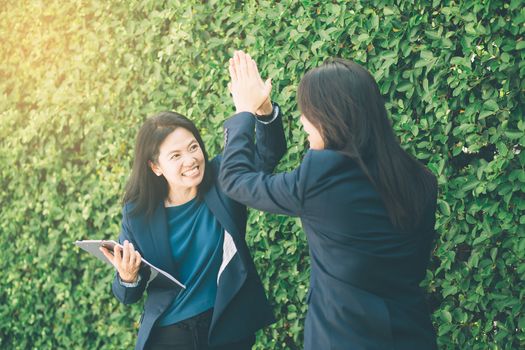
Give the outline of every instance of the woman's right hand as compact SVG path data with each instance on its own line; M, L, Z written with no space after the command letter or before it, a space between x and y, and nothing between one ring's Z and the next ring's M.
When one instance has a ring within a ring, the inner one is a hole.
M115 245L114 248L114 254L111 254L107 248L101 247L99 248L105 256L114 266L117 270L122 282L133 283L137 281L141 262L141 256L139 252L134 249L133 244L126 240L125 239L123 246Z

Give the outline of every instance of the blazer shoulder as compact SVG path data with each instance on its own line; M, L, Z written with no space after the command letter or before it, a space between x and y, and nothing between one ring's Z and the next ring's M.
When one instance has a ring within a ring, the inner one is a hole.
M135 214L134 209L136 208L136 204L132 202L126 202L122 208L122 223L131 228L131 227L135 227L146 224L148 220L145 214L141 212Z
M133 210L135 206L134 203L130 202L125 202L122 208L122 213L123 217L128 218Z
M349 157L337 151L331 150L309 150L303 159L300 166L297 170L296 179L299 191L303 202L306 203L310 199L326 195L330 192L338 188L341 183L352 184L362 184L366 176L357 163Z
M304 157L305 159L309 158L313 161L321 161L328 162L331 164L354 162L352 159L338 151L334 150L326 149L319 150L309 149Z
M358 171L361 169L354 160L337 151L331 150L309 150L306 154L301 164L301 173L307 173L309 178L313 180L317 180L321 178L345 173L346 174L352 171Z
M134 211L137 206L138 205L134 202L125 202L122 208L122 215L126 218L137 217L144 216L140 213L134 213Z

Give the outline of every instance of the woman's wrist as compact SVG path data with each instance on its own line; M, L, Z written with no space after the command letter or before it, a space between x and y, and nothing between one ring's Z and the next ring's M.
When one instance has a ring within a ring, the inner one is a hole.
M138 278L138 274L137 273L134 277L132 276L123 276L123 275L119 273L119 276L122 282L127 283L136 283Z
M259 117L270 117L272 114L273 110L273 106L270 99L268 98L257 110L255 114Z

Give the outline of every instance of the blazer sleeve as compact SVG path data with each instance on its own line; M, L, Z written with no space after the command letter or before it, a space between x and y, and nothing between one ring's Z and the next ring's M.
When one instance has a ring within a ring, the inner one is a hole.
M267 123L260 119L256 119L255 126L255 136L256 140L255 144L254 159L255 168L266 173L271 173L277 165L286 152L286 141L283 127L282 116L279 105L274 104L274 112L278 114L271 122ZM225 138L227 143L227 132Z
M139 271L140 279L137 285L132 287L127 287L121 284L119 280L118 272L116 272L112 285L112 292L118 300L124 304L131 304L137 302L142 296L149 280L150 270L144 265L142 265ZM129 222L126 206L124 206L121 232L119 236L119 243L123 243L126 239L136 247L139 247L134 240Z
M308 162L306 157L300 167L291 172L275 174L269 174L259 170L256 162L258 149L264 150L262 143L269 143L270 139L258 138L259 148L254 145L253 137L255 118L251 113L241 112L228 119L225 123L225 146L219 172L219 182L224 192L233 199L243 204L260 210L293 216L299 216L302 212L306 186L304 174L304 170Z

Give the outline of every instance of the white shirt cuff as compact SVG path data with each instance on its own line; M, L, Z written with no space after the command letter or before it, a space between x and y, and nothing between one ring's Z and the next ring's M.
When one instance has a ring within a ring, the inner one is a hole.
M122 281L120 277L117 272L117 277L120 284L121 285L125 287L130 287L128 288L136 287L138 286L140 281L141 281L141 277L139 273L138 278L136 282L129 283L127 282Z
M273 104L273 111L272 109L273 117L272 115L271 119L267 118L261 118L258 116L256 116L256 120L261 123L266 125L271 123L278 117L279 113L279 107L277 104Z

